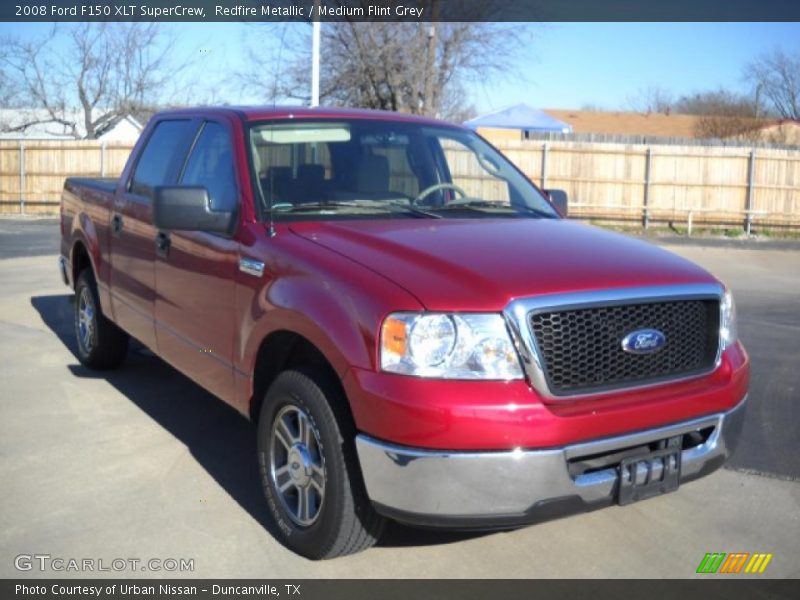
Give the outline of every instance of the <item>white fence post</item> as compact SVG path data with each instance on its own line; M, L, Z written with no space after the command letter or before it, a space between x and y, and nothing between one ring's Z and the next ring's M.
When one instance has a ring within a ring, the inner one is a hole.
M101 177L106 177L106 142L107 141L103 140L100 147L100 173Z
M547 184L547 174L548 164L549 146L548 142L544 142L542 149L542 158L541 181L541 188L546 190Z
M25 215L25 145L21 140L19 143L19 183L20 205L20 213Z
M643 212L642 219L643 228L647 229L649 225L649 206L650 184L651 160L651 146L646 147L645 160L644 187L643 204Z
M754 179L755 161L755 149L751 149L748 161L748 167L747 186L745 214L745 231L747 236L751 235L752 216L753 204Z

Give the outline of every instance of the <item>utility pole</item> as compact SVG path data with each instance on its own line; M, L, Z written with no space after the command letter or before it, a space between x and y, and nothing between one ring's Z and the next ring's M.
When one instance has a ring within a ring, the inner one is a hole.
M312 25L313 29L312 34L312 62L311 85L311 107L319 106L320 80L320 40L321 34L320 11L320 0L315 0L314 5L314 13Z
M436 20L438 16L438 2L433 0L432 5L432 13L433 17L430 23L428 34L428 44L426 56L425 75L423 107L423 113L434 118L436 115L436 107L433 101L433 96L435 87L434 82L436 51L437 42L436 35Z
M435 118L435 109L432 96L434 87L433 76L434 78L434 66L436 46L436 26L433 20L430 24L428 34L428 44L426 58L423 109L422 113Z

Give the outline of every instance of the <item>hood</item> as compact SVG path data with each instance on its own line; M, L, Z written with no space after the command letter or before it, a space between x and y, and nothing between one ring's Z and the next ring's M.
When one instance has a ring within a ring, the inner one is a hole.
M429 310L492 311L501 309L514 298L544 294L624 287L715 282L714 278L704 270L688 261L653 245L627 236L566 220L532 219L426 219L398 220L359 220L292 223L291 229L294 233L383 275L412 293Z

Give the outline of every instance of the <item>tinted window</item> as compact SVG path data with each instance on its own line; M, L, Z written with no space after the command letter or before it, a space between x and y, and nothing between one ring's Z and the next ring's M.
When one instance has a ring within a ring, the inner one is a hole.
M154 187L160 185L167 185L175 182L177 165L181 164L184 158L187 145L195 126L190 120L176 120L174 121L162 121L157 125L142 152L135 170L131 187L131 192L139 195L150 196Z
M218 123L208 122L204 126L192 151L181 179L181 184L205 187L208 192L212 210L227 211L234 211L237 206L237 197L231 141L227 130Z

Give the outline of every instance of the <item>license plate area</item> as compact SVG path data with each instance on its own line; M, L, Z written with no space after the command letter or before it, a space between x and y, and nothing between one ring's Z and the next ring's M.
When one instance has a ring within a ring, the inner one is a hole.
M624 458L619 465L618 504L623 505L674 491L680 486L682 436L676 436L668 439L662 448Z

